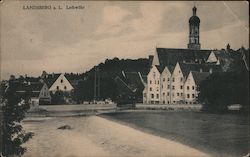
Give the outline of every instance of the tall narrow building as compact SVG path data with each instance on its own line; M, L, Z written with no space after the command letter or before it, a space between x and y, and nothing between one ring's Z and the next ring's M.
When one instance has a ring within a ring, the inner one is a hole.
M197 9L194 5L193 10L193 15L194 16L190 17L189 22L189 40L188 49L194 49L198 50L200 49L199 34L200 19L199 18L196 14Z

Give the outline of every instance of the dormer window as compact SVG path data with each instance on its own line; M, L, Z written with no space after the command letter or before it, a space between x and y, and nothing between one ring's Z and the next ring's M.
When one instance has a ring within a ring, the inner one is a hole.
M61 83L63 83L63 79L61 79Z
M67 88L65 85L64 87L65 91Z

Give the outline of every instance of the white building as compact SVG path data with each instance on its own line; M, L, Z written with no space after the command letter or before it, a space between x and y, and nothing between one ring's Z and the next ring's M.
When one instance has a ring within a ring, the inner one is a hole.
M158 70L157 66L153 66L150 71L148 75L147 74L147 79L148 85L147 83L146 89L147 89L145 93L146 93L147 97L145 102L145 100L144 98L144 102L155 104L159 104L161 99L160 100L161 88L161 83L160 85L161 79L161 75L159 69Z
M202 80L206 79L209 75L211 73L205 72L198 72L190 71L189 75L188 76L186 82L185 80L184 89L185 103L189 104L193 104L193 103L197 102L197 99L199 92L197 89L198 89L198 87Z
M45 77L45 81L48 85L49 87L49 91L52 91L50 92L55 93L57 91L69 92L74 89L70 82L69 81L64 75L64 74L60 73L62 74L53 74L55 73L48 75Z

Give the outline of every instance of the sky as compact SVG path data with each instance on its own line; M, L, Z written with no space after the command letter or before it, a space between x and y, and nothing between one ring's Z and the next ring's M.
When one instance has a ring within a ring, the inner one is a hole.
M111 59L115 57L127 59L146 58L150 55L154 55L156 47L177 48L187 48L188 40L188 21L192 14L192 9L194 2L180 1L175 2L165 1L122 1L31 1L6 1L0 5L0 49L1 56L0 61L1 79L8 79L11 74L18 76L27 74L29 76L40 76L43 70L50 73L65 72L81 73L104 61L108 58ZM228 42L234 50L243 46L249 49L249 3L246 1L235 2L237 1L226 2L218 1L210 2L206 1L200 2L195 2L197 8L197 14L201 20L200 29L200 41L202 49L219 49L224 48ZM42 5L61 6L62 10L53 10L23 9L24 6L34 6ZM66 5L71 6L84 6L84 9L73 10L65 9Z

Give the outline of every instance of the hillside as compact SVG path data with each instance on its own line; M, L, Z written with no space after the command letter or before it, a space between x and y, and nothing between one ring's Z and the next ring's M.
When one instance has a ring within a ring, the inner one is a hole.
M147 75L148 72L150 67L150 60L145 58L132 60L133 59L121 59L115 58L113 59L106 59L104 63L101 63L96 66L95 66L88 71L82 74L83 79L79 83L79 84L75 90L74 99L79 101L78 102L84 101L88 101L93 100L94 94L94 86L95 68L100 70L100 71L96 74L100 76L100 99L103 100L109 98L113 99L111 100L116 100L118 94L116 86L115 79L117 76L121 78L123 78L122 73L122 71L127 72L139 72L143 75Z

